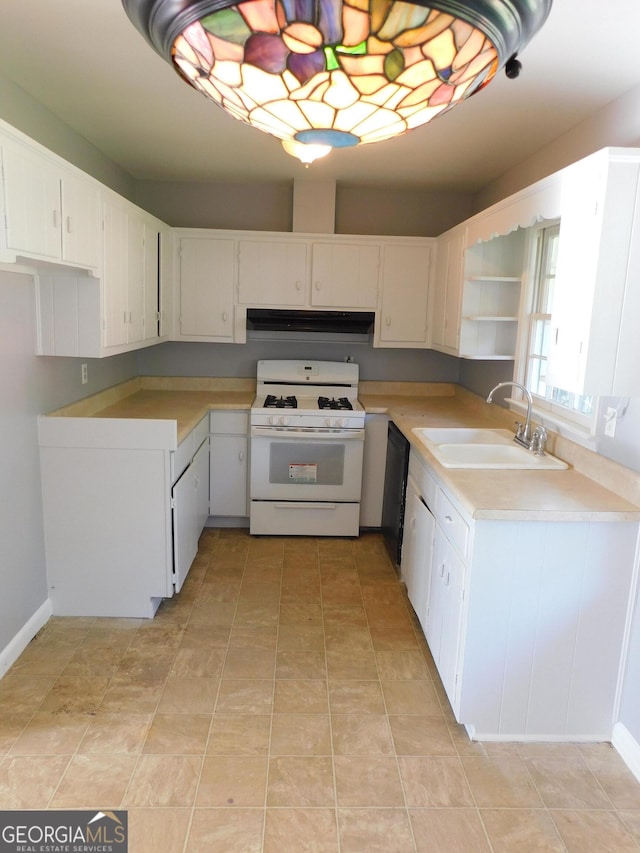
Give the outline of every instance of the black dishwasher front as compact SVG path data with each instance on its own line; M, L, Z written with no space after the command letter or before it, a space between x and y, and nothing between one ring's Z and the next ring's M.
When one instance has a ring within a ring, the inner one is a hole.
M392 560L396 566L400 567L401 557L406 490L409 460L410 444L395 424L390 420L388 427L388 435L383 504L382 517L382 531L386 547Z

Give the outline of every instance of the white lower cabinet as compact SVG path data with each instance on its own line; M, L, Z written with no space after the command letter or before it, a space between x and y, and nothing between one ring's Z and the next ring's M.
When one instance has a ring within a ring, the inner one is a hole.
M249 441L248 436L249 416L247 411L217 411L210 414L210 485L209 508L210 515L215 518L247 518L249 514L248 509L248 461Z
M208 517L208 416L201 421L178 446L176 421L164 420L40 416L38 423L42 480L45 550L49 597L54 616L152 617L163 598L168 598L181 588L196 552L199 537Z
M464 512L441 481L436 484L435 504L425 495L434 483L433 470L412 450L405 529L410 543L403 557L402 574L456 718L476 740L611 740L616 692L633 581L633 567L639 523L626 521L473 519ZM419 533L422 516L425 531L434 526L419 508L434 504L436 521L433 545L429 533ZM426 626L421 616L426 606Z

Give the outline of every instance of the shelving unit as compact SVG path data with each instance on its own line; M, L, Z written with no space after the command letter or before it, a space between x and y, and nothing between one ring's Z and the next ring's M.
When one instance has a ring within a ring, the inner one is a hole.
M477 244L466 251L462 300L460 334L460 356L467 359L490 360L513 360L516 352L526 233L524 229L518 229L508 235Z

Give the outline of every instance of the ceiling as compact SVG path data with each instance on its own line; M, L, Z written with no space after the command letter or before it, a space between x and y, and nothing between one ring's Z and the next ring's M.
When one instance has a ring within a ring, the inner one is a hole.
M640 2L628 0L556 0L546 24L520 56L524 68L518 80L508 80L502 73L482 92L435 121L395 140L334 152L307 170L283 151L280 142L233 119L182 82L169 65L154 53L129 21L119 0L23 0L2 3L0 35L0 73L27 91L136 179L175 181L281 181L304 177L366 185L380 185L474 192L621 95L640 84L640 52L636 43L640 25Z

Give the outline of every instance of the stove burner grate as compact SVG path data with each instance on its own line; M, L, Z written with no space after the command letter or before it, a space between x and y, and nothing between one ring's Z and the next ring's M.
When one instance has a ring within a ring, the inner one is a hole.
M352 404L349 399L345 397L341 397L337 399L320 396L318 399L318 405L319 409L344 410L352 410L353 408Z
M285 397L282 396L278 397L274 396L276 395L268 394L264 402L264 408L297 408L297 398L293 395Z

